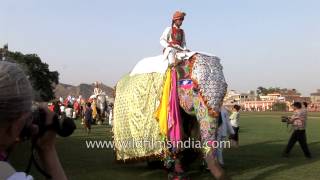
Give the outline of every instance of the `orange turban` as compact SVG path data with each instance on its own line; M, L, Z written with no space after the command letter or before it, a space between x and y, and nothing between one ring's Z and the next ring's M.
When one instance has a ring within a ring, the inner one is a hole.
M181 18L185 18L183 17L186 16L186 13L180 11L176 11L173 15L173 18L171 19L176 20Z

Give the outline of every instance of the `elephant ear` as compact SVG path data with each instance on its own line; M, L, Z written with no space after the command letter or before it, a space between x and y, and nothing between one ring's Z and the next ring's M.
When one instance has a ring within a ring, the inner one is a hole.
M225 80L223 72L223 68L218 57L214 56L209 56L202 54L196 54L195 57L195 61L192 68L191 78L197 83L199 90L201 96L205 102L207 106L214 116L217 116L223 101L225 95L227 90L227 84Z

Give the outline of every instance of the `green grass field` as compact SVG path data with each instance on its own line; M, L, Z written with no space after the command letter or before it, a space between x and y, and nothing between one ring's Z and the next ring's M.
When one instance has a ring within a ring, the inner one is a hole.
M281 157L281 153L287 142L290 135L285 124L280 123L280 116L285 113L277 113L242 113L240 121L241 125L240 132L240 147L237 149L228 149L224 151L226 171L233 179L269 179L276 180L281 179L296 180L319 179L320 171L320 113L309 113L307 133L309 147L314 157L310 160L304 158L303 154L298 144L295 145L290 158L285 158ZM167 179L164 171L160 169L151 169L147 167L146 163L130 164L120 164L114 163L114 155L112 149L86 149L85 140L110 140L112 136L111 129L104 126L94 126L91 134L87 135L82 127L78 123L78 128L74 134L69 138L64 139L59 138L57 144L58 151L64 168L69 179L79 180L98 179L115 179L113 180L132 179L146 180L153 179ZM11 163L20 170L23 170L28 161L20 159L27 159L29 152L28 145L24 144L19 146L11 156ZM199 161L193 163L189 172L191 179L212 179L210 173L201 171L199 167ZM33 168L33 173L37 179L42 179Z

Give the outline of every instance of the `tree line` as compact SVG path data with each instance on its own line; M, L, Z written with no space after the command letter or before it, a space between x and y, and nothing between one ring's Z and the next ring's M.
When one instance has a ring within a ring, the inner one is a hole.
M36 54L24 54L20 52L14 52L8 51L6 55L7 56L6 60L9 61L14 62L18 64L23 68L31 83L33 87L34 91L34 100L37 101L49 101L55 98L54 89L55 85L59 83L59 73L56 71L50 71L49 69L49 65L46 63L42 62L41 58Z

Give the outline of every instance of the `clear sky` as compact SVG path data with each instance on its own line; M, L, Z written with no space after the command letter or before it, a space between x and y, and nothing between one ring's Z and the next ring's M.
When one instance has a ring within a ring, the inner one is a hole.
M49 65L51 70L57 70L60 74L60 82L77 85L82 82L89 83L99 80L108 85L113 86L121 76L130 71L139 60L145 57L161 54L162 49L159 43L159 38L165 27L169 26L172 13L176 10L181 10L187 13L183 26L186 33L187 45L189 49L209 52L215 54L221 58L226 78L230 88L246 92L251 89L256 89L258 86L296 88L305 95L315 91L320 85L320 10L320 1L316 0L192 0L116 0L112 1L102 0L27 0L0 0L0 15L1 19L0 32L0 46L8 42L11 50L26 53L36 53Z

